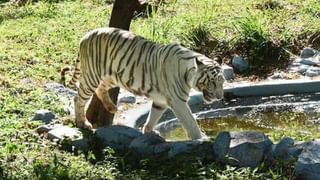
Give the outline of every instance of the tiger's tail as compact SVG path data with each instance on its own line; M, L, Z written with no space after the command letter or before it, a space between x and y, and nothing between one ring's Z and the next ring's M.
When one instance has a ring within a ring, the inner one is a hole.
M81 73L80 66L81 65L80 62L79 54L76 61L75 67L72 78L68 83L67 85L66 82L66 73L70 71L71 71L71 67L67 66L67 67L62 68L60 72L61 78L60 80L63 85L70 88L74 88L76 83L80 77Z

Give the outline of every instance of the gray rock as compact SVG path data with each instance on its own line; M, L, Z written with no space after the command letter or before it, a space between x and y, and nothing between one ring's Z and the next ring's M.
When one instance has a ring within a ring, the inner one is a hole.
M278 160L289 160L293 157L289 154L289 150L294 144L294 140L291 138L283 138L275 147L273 151L273 157Z
M317 53L317 51L315 49L307 47L308 48L304 48L301 52L300 57L303 58L307 58L315 56Z
M203 100L203 96L201 92L194 91L193 90L190 94L188 101L188 105L193 108L194 106L200 104L204 102Z
M229 80L233 78L233 68L227 65L223 64L222 67L224 76L226 80Z
M305 143L302 143L296 144L289 148L288 151L288 155L289 159L288 157L289 160L294 159L298 159L299 156L303 150L307 143L303 142Z
M213 147L215 157L218 162L224 162L225 158L228 153L231 140L231 136L229 132L220 132L214 142Z
M51 129L52 131L52 127L48 125L41 125L43 126L39 126L36 130L37 133L40 134L46 133L50 131Z
M193 142L191 141L187 141L183 142L176 142L172 143L170 149L168 153L168 157L171 158L173 158L179 155L188 154L190 154L192 151Z
M52 112L48 110L42 109L43 110L38 110L36 111L34 116L33 116L32 120L37 120L42 121L42 122L47 124L51 122L55 117L55 114Z
M48 132L48 138L52 140L55 139L61 140L65 139L69 139L73 140L77 139L82 138L82 133L78 130L80 129L75 128L71 128L67 126L62 126L53 129Z
M261 133L255 132L231 132L230 135L231 136L231 140L228 154L229 158L227 161L229 164L240 167L257 167L264 159L265 155L271 151L272 145L272 143L268 137Z
M55 128L61 127L64 125L60 124L56 124L52 125L51 124L48 124L40 126L36 129L36 131L39 135L40 134L47 133L51 130Z
M288 70L291 72L297 72L302 74L305 73L310 66L308 65L298 63L300 64L298 65L289 65Z
M319 65L320 63L319 56L317 56L313 57L304 59L302 57L302 60L301 58L299 62L303 65Z
M305 65L303 64L298 67L298 71L296 72L302 73L306 72L309 67L310 69L310 66L309 65Z
M305 179L316 180L320 179L320 141L312 141L310 142L309 142L300 155L295 167L295 175L296 175L298 179Z
M61 96L66 97L73 97L77 94L76 91L73 90L65 87L61 84L57 83L48 83L44 85L45 89L46 90L54 93L61 97Z
M248 61L239 56L234 56L232 60L232 64L235 68L241 72L242 72L246 71L249 67L249 65Z
M104 128L98 128L96 131L95 136L102 141L102 145L104 146L108 146L116 150L116 151L120 151L122 152L128 150L131 143L133 139L137 138L137 137L142 135L142 133L137 130L133 128L131 128L126 126L117 125L113 126Z
M87 151L89 150L89 140L85 138L80 138L82 139L77 139L70 141L70 145L72 149L71 150L72 152L76 150Z
M169 143L160 143L155 145L154 146L154 153L157 154L162 154L168 152L170 150L171 144Z
M44 125L37 128L37 132L40 134L44 133L48 133L47 135L48 139L52 140L54 142L61 142L61 147L65 150L73 152L76 150L88 151L89 149L89 140L85 138L83 138L83 133L76 128L71 128L67 126L65 126L61 124L54 124L52 125Z
M165 142L165 140L161 137L158 135L154 133L146 133L136 138L130 143L129 148L131 149L138 154L139 154L142 156L155 154L155 147L154 145L160 144ZM159 149L156 151L159 152Z
M132 104L136 102L136 97L134 95L127 93L123 93L125 94L120 94L119 96L118 103L130 103Z
M308 68L305 74L305 75L310 77L319 76L320 74L320 67L312 67Z
M171 159L180 158L178 157L193 159L209 159L213 160L214 153L213 152L213 143L208 141L195 141L189 140L191 141L182 141L172 142L170 143L170 147L167 154L168 158Z
M52 92L58 96L60 101L64 104L64 109L67 114L75 115L74 114L74 98L77 93L77 92L71 89L65 87L61 84L57 83L47 83L44 87L46 91Z

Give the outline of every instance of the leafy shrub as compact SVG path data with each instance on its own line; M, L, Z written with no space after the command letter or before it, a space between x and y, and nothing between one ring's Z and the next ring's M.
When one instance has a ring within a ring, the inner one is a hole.
M235 24L238 33L235 39L234 44L234 51L239 54L247 58L251 64L256 65L268 63L276 62L281 59L285 59L283 58L288 56L287 55L283 48L284 44L278 43L271 39L271 33L267 27L268 27L260 18L254 15L250 15L250 16L238 19Z

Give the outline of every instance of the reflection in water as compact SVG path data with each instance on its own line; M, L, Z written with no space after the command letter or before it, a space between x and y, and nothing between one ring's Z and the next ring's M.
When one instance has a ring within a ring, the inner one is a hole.
M314 122L315 119L320 120L320 114L308 114L301 112L296 113L294 112L252 112L240 117L234 116L229 116L220 118L206 119L197 120L201 128L207 135L212 137L216 136L219 132L224 131L255 131L262 132L267 134L273 131L281 132L288 131L299 131L304 132L309 131L313 134L314 128L309 128L316 126ZM186 135L182 128L178 127L176 129L166 133L164 135L166 139L175 140L182 140L187 139Z

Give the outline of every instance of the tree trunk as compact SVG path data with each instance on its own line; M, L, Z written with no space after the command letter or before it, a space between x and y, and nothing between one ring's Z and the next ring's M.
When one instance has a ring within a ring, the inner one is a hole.
M110 27L120 28L125 30L129 30L132 19L135 11L141 11L141 9L145 8L147 4L145 0L116 0L113 6L112 12L109 24ZM93 96L89 106L87 110L86 115L87 119L93 124L93 127L106 126L112 125L113 121L114 114L111 113L106 110L101 102L95 93ZM119 88L114 88L109 90L109 94L114 104L116 104L119 92Z

